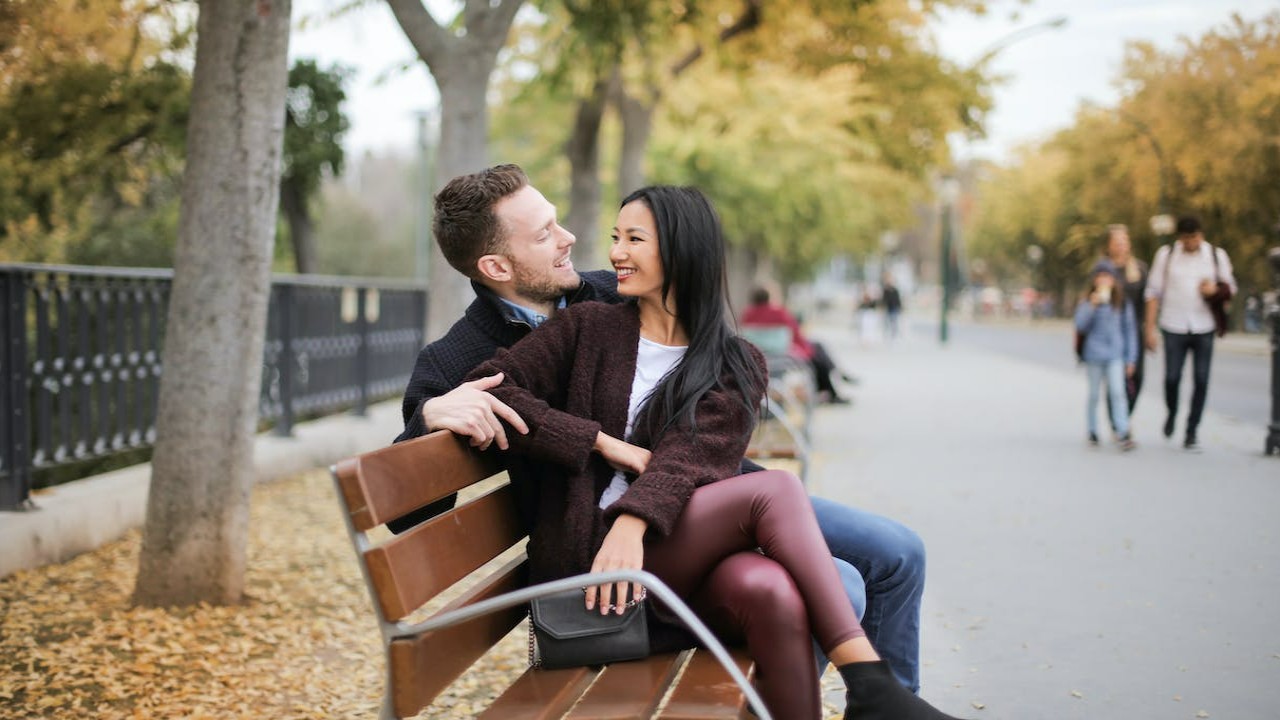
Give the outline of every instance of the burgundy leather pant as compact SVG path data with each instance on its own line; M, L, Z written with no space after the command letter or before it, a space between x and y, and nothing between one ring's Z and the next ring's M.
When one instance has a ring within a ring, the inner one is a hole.
M828 652L844 641L865 635L843 588L829 550L819 530L809 499L800 481L790 473L770 470L721 480L697 489L668 537L646 547L644 565L680 595L691 600L695 610L728 640L743 639L757 667L757 681L762 697L775 716L791 718L820 718L821 710L817 672L812 651L811 636Z

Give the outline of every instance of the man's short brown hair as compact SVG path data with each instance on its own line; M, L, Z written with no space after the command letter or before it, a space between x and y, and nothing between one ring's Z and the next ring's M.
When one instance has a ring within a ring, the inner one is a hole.
M453 178L434 197L433 233L446 260L458 271L473 279L478 278L477 262L482 256L501 252L505 247L505 231L493 208L496 204L529 184L527 176L519 166L514 164L502 164L474 173Z

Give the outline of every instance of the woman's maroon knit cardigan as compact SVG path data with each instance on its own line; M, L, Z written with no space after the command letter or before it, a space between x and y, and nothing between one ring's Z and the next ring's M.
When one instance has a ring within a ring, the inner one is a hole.
M640 324L635 303L612 305L587 301L563 309L534 332L472 371L470 379L504 372L504 382L489 392L518 412L531 429L527 436L508 430L512 450L533 461L512 466L537 476L520 479L537 484L536 520L530 536L531 581L537 582L587 572L614 518L625 512L648 521L648 539L667 536L696 487L738 474L752 429L752 417L733 379L726 371L719 386L709 391L696 405L696 436L684 423L664 433L653 446L642 414L629 441L654 453L645 472L632 479L628 491L604 512L596 507L615 470L592 450L598 430L622 439L636 364ZM671 628L655 627L653 634L655 651L686 644L687 637ZM767 379L765 360L756 347L746 344L756 363L760 396L751 399L758 408Z

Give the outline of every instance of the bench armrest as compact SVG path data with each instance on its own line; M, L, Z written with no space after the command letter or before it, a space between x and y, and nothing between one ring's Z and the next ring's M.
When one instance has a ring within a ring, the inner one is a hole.
M606 572L583 574L530 586L437 615L416 624L396 623L391 637L411 636L457 624L485 614L527 603L532 599L587 586L619 582L631 582L640 584L663 601L698 638L702 645L713 654L741 689L760 720L771 720L771 716L758 694L732 660L727 650L681 598L656 576L643 570L619 570Z

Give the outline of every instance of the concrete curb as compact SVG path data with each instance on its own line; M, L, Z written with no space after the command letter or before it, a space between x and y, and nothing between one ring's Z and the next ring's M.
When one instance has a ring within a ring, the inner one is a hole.
M0 512L0 579L20 570L62 562L116 539L144 522L151 467L147 463L57 486L33 495L34 510L22 512ZM294 437L287 438L261 433L253 446L256 481L269 481L331 464L340 459L387 445L403 427L398 399L371 406L366 416L338 415L296 425Z

